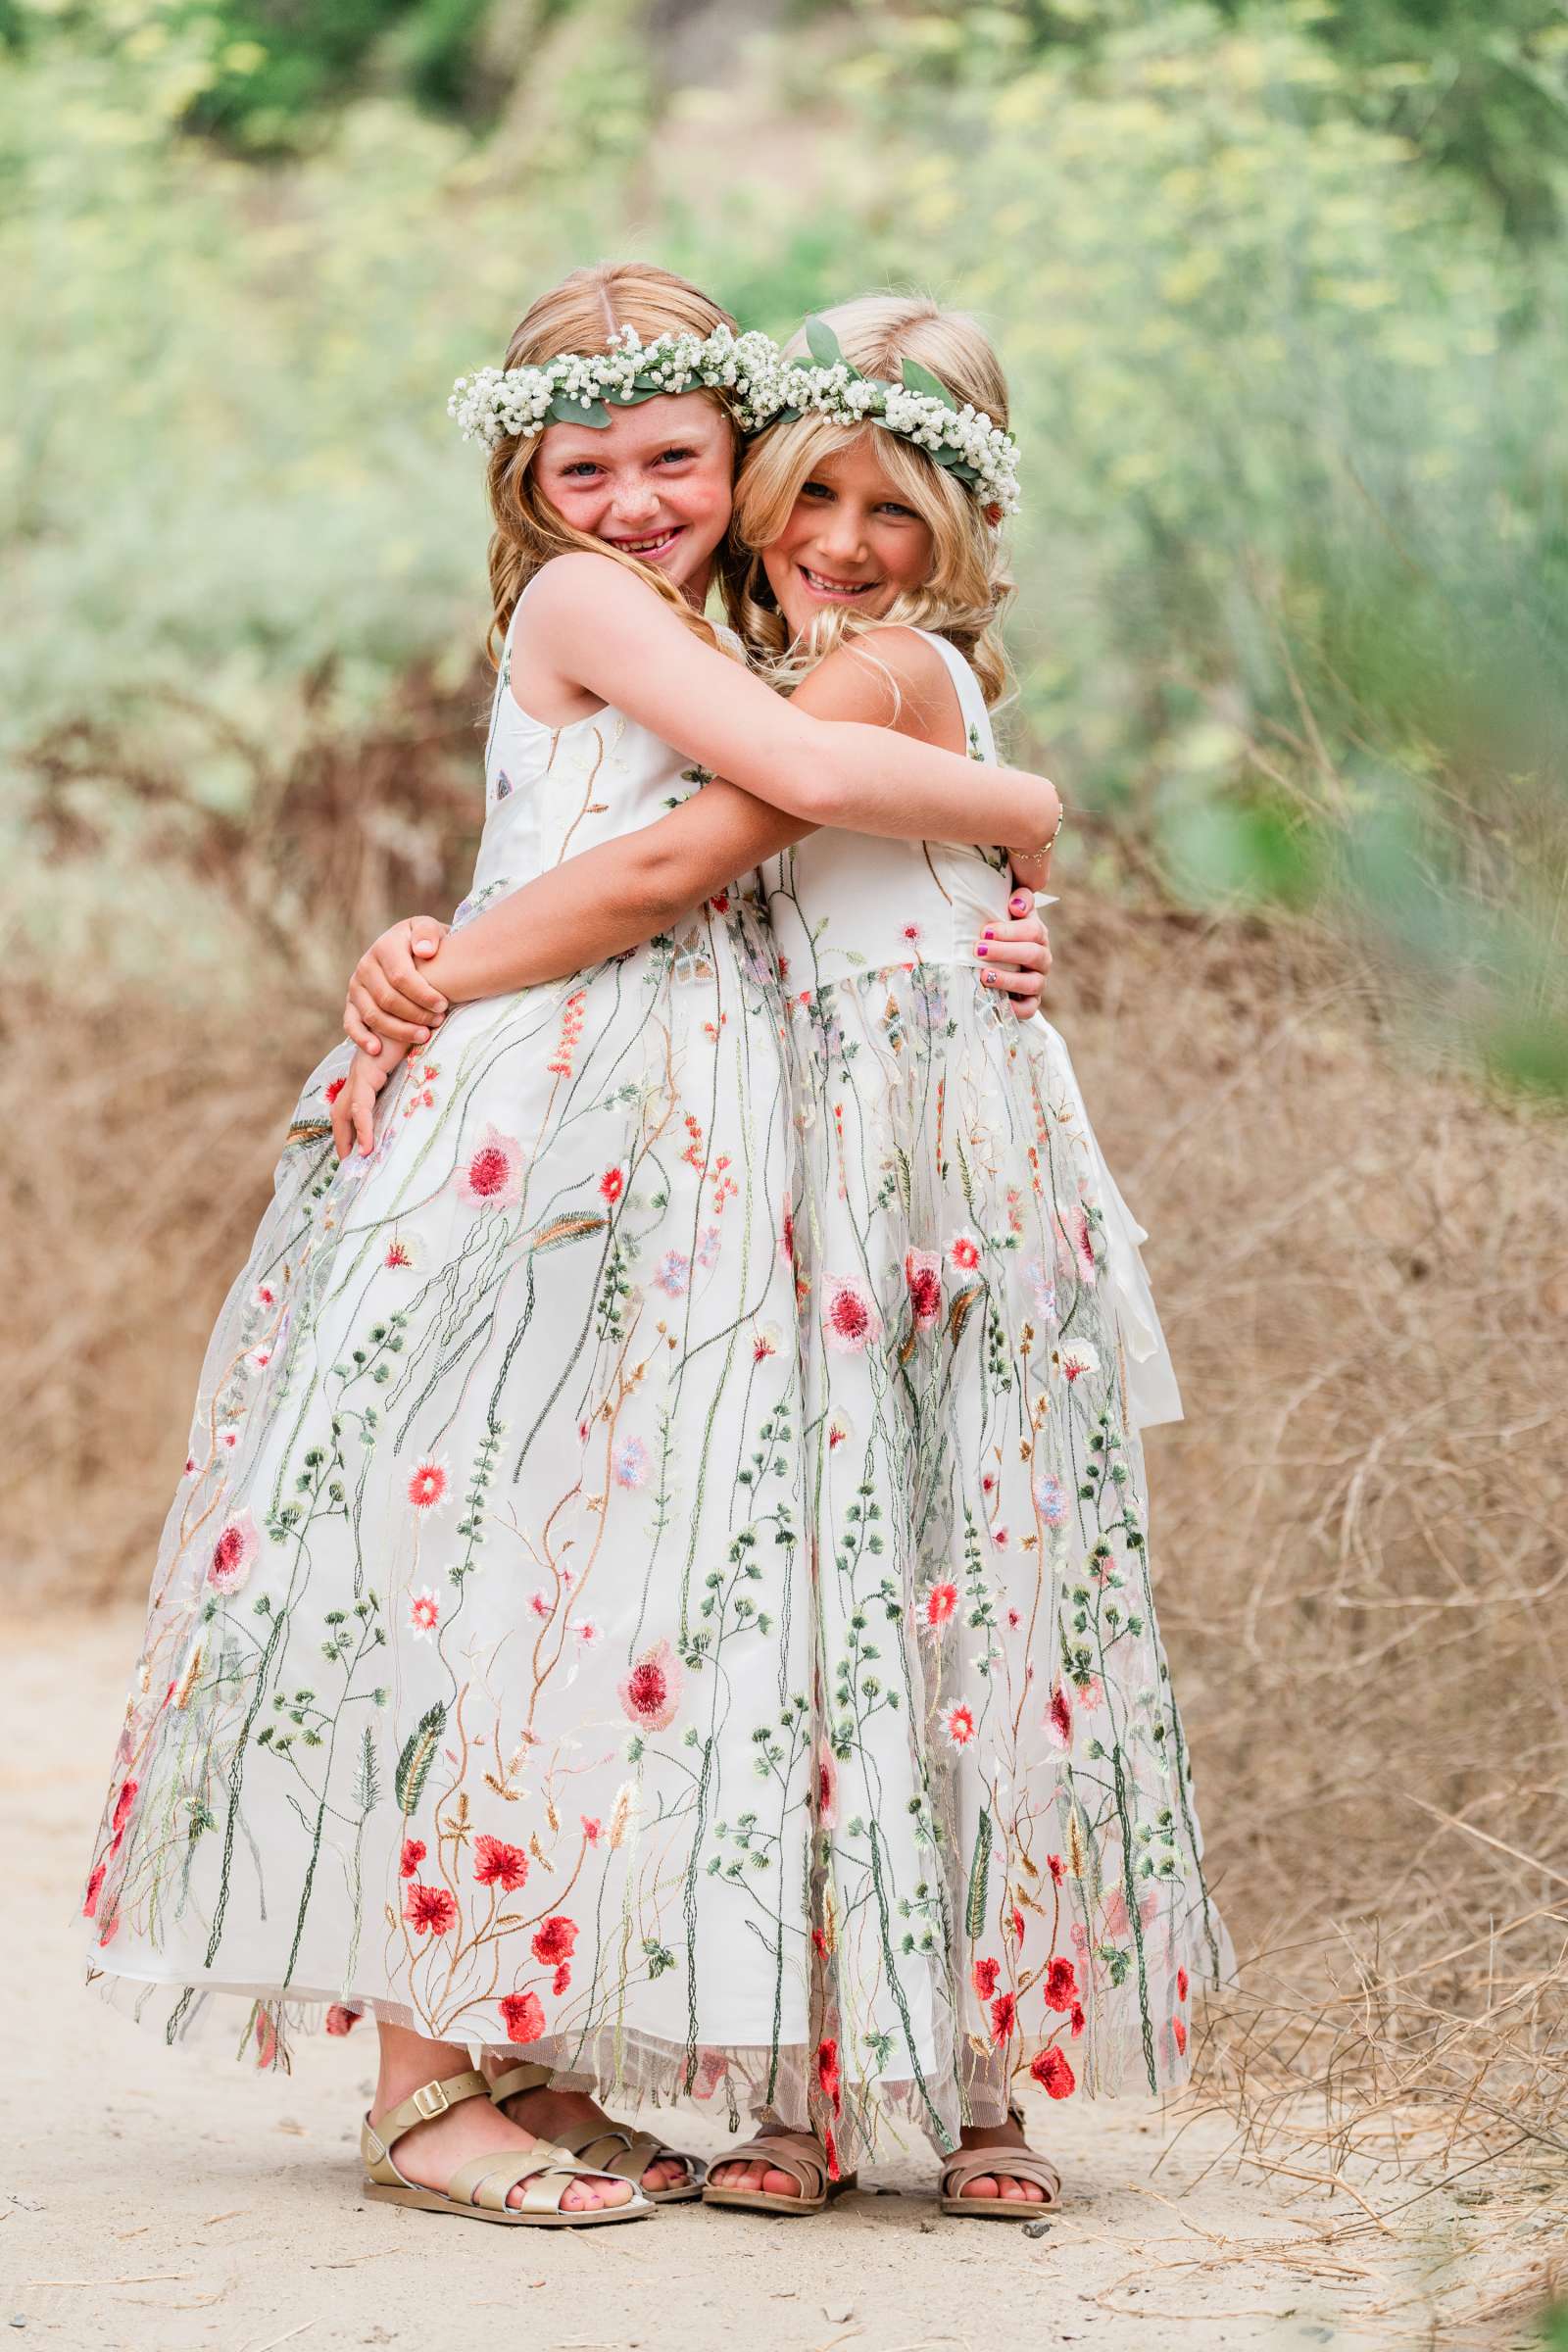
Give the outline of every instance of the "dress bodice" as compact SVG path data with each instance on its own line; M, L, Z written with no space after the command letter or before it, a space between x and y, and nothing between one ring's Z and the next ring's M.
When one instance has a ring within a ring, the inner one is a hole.
M611 841L656 821L708 779L705 772L644 726L610 705L566 724L552 726L527 714L511 691L514 638L529 593L525 588L506 632L490 715L485 758L485 820L470 890L454 918L461 921L578 853Z
M895 840L825 828L767 863L761 871L785 988L792 993L851 979L860 972L910 963L977 965L973 947L986 923L1005 913L1009 888L1008 863L1000 850L944 842ZM921 631L940 654L954 679L970 758L994 764L995 744L983 694L968 662L946 639Z

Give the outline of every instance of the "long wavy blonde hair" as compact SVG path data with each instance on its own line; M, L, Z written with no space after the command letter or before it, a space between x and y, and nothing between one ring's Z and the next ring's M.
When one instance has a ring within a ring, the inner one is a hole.
M770 426L750 445L737 483L732 536L747 555L737 593L726 604L751 659L781 686L795 682L838 644L880 626L901 622L943 634L969 660L992 706L1009 690L1010 675L1001 637L1002 612L1012 589L998 529L975 495L914 445L875 423L849 425L818 414ZM931 528L934 552L930 576L920 588L901 594L880 621L843 609L818 615L806 644L794 644L766 577L761 551L779 537L812 469L866 432L877 434L876 456L906 501ZM951 393L956 406L968 402L1005 429L1009 420L1006 383L995 350L977 322L924 298L871 293L821 313L847 357L864 374L897 382L906 356L927 368ZM804 328L785 349L790 358L805 353Z
M506 355L506 368L537 366L569 352L608 352L613 332L631 325L646 343L662 333L690 330L704 339L722 325L736 327L731 316L685 278L649 264L604 262L576 270L532 303L513 333ZM608 556L648 583L706 642L716 643L711 627L659 570L569 525L541 491L531 466L543 432L503 437L490 454L486 477L494 528L488 552L493 612L487 643L494 663L522 588L552 557L576 549ZM745 557L727 533L716 554L716 577L727 608L737 600ZM704 387L690 396L706 398L727 418L737 451L740 437L724 393Z

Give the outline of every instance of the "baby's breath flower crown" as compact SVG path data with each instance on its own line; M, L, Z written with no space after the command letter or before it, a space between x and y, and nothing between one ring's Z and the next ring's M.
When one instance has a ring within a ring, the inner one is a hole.
M508 435L531 436L553 422L600 428L610 425L610 406L630 407L654 398L704 387L725 391L743 431L754 431L772 417L782 359L772 338L756 330L739 335L722 325L704 339L689 331L662 334L645 346L634 327L615 329L605 353L561 355L540 366L502 369L485 368L457 379L447 407L466 439L479 439L492 449Z
M777 378L777 406L770 421L790 422L808 413L820 413L851 425L871 421L910 442L988 503L1010 514L1019 509L1018 451L1014 438L969 403L958 407L939 379L913 359L904 358L900 384L864 376L845 356L828 322L814 318L806 322L810 362L781 363Z

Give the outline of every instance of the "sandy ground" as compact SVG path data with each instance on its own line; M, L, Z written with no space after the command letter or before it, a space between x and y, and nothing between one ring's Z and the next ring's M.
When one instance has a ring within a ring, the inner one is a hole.
M1076 2344L1102 2351L1431 2343L1429 2297L1463 2260L1463 2208L1432 2199L1417 2231L1381 2232L1350 2200L1233 2162L1229 2121L1186 2107L1040 2108L1031 2121L1066 2175L1065 2202L1042 2235L938 2216L929 2162L910 2156L821 2217L790 2223L685 2206L613 2231L513 2233L361 2202L355 2137L374 2060L368 2033L308 2045L292 2078L254 2075L219 2045L173 2054L80 1988L79 1888L138 1622L125 1612L14 1632L2 1675L7 1997L0 2014L7 2159L0 2230L0 2340L129 2352L394 2346L426 2352L495 2340L543 2352L738 2347L747 2352L977 2352L995 2346ZM723 2132L702 2117L688 2136L704 2154L719 2149Z

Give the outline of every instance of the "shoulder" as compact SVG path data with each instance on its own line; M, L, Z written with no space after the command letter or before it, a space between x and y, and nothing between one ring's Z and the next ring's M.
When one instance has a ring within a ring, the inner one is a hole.
M874 723L932 740L950 732L956 700L951 674L941 653L928 637L913 628L896 624L864 630L834 649L805 680L794 698L814 715Z
M613 557L583 551L570 551L549 559L529 583L525 594L528 618L549 626L566 624L574 627L592 615L602 615L607 612L660 613L660 598Z

